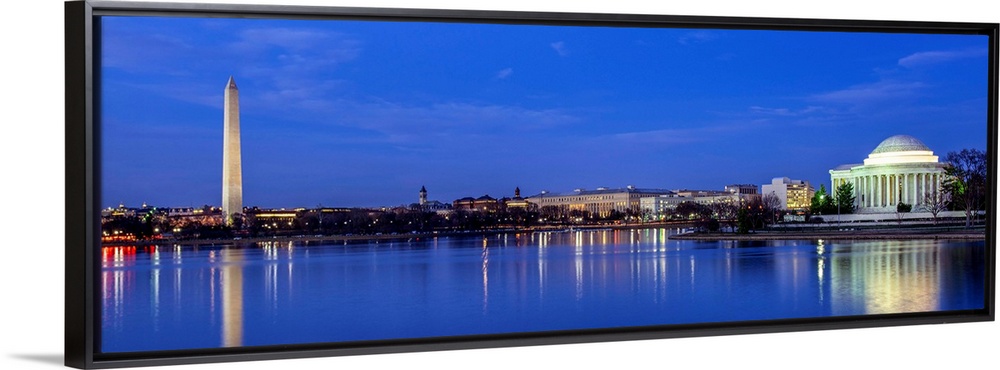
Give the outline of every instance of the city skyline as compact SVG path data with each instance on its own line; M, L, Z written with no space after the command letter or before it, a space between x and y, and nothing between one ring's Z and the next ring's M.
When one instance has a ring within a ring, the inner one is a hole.
M986 36L657 29L572 28L543 26L118 17L102 17L103 206L146 203L170 206L217 204L222 158L222 83L232 74L241 84L245 205L262 207L385 206L414 203L421 185L428 187L429 199L448 202L465 196L511 196L516 186L526 195L603 187L718 189L732 183L767 184L774 176L807 180L817 189L828 182L831 167L859 161L886 137L902 133L919 138L938 154L986 146ZM121 52L141 44L146 53Z

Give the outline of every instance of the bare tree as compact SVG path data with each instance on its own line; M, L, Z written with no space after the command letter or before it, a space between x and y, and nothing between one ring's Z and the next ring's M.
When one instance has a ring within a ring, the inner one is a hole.
M777 195L773 193L766 194L761 197L761 202L766 212L770 214L772 224L776 223L776 218L778 213L781 209L782 204L781 200Z
M938 214L941 212L946 210L950 200L949 194L936 189L934 190L925 192L923 204L921 208L932 215L935 226L938 221Z
M945 169L945 179L942 185L949 194L953 203L964 210L966 217L966 228L971 227L974 214L981 210L985 205L987 187L986 180L986 153L975 149L964 149L959 152L949 152L946 158L948 163Z
M739 205L734 199L716 199L710 206L713 212L721 223L725 225L728 225L731 230L735 231L735 226L739 209Z

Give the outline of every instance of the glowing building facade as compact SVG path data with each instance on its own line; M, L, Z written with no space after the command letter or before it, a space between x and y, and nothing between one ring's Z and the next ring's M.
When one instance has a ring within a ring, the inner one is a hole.
M808 181L790 179L787 177L781 177L777 178L773 178L771 184L765 184L761 186L761 194L766 195L771 194L778 197L782 210L796 212L803 212L808 211L811 204L811 199L815 193L815 191Z
M566 213L576 210L589 212L600 217L607 217L613 211L624 213L630 211L639 211L642 205L641 199L673 194L670 190L656 189L639 189L632 186L616 189L600 188L593 190L577 189L569 193L556 194L545 192L526 198L526 201L536 205L541 209L548 207L557 207L561 212Z
M898 204L902 203L911 205L915 210L925 205L928 200L940 194L945 164L939 162L938 157L925 145L919 140L909 135L897 135L888 138L878 145L861 164L849 164L839 166L829 171L831 178L831 192L835 192L838 187L845 184L853 184L856 212L861 213L894 213Z

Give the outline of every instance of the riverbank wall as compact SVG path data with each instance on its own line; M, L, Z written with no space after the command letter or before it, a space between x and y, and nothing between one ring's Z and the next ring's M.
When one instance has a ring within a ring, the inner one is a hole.
M911 228L904 229L852 230L854 229L834 230L790 231L765 231L745 234L727 233L689 233L669 236L671 239L686 240L737 240L741 241L758 240L905 240L927 239L936 240L984 240L986 236L984 229L980 228L953 230L942 230L938 228Z

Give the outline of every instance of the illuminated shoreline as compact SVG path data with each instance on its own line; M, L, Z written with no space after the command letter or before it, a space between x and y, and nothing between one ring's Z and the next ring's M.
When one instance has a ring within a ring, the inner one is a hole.
M744 241L767 240L905 240L929 239L934 240L985 240L985 230L980 228L953 230L939 230L919 228L909 229L848 230L820 231L770 231L745 234L723 233L692 233L670 236L671 239L690 240L735 240Z
M269 242L310 242L388 240L417 240L442 237L461 236L482 236L515 233L558 232L569 232L593 230L632 230L654 228L689 228L693 224L636 224L634 225L586 225L555 227L543 227L512 229L498 229L399 234L369 235L313 235L271 236L225 239L169 239L108 242L102 243L101 247L171 245L194 246L244 247L254 243ZM971 229L926 227L920 228L866 229L825 230L762 231L746 234L693 232L670 235L670 239L687 240L817 240L905 240L928 239L985 240L985 230L981 227Z

